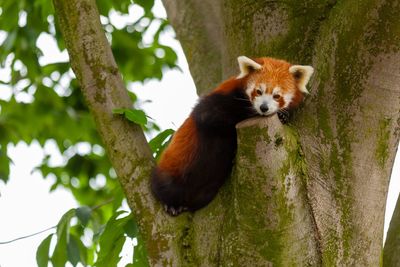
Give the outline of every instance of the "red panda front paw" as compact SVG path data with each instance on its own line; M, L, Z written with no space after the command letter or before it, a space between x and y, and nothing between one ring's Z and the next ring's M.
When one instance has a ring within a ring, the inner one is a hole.
M176 207L172 206L164 205L164 209L169 215L173 216L177 216L181 213L189 210L188 209L187 207L179 206L181 207Z
M277 111L277 115L279 119L282 124L286 124L288 123L290 118L290 114L288 110L284 109Z

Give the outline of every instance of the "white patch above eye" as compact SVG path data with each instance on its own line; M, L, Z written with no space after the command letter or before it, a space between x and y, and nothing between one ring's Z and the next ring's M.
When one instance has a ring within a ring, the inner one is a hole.
M262 83L259 85L259 88L262 92L264 94L266 90L267 86L266 84Z
M272 95L279 94L280 94L281 90L281 89L278 85L276 88L275 86L272 92Z
M251 94L255 87L255 83L253 82L249 82L251 83L248 83L246 90L246 94L247 94L249 98L251 98Z
M240 71L240 73L237 77L237 79L245 77L252 69L257 70L261 69L262 67L262 66L253 60L245 56L240 56L239 55L238 60Z
M309 66L301 65L294 65L289 68L289 72L293 74L294 75L299 88L303 93L309 93L306 87L307 83L309 82L310 78L314 71L313 67Z

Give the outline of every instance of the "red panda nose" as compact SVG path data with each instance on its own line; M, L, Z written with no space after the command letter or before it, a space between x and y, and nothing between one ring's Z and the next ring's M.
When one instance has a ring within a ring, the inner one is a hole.
M264 113L268 111L268 105L264 103L261 105L260 106L260 110Z

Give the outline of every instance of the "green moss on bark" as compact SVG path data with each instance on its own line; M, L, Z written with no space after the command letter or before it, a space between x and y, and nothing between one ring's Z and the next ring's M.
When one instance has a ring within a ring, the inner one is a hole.
M389 156L389 147L390 130L391 120L389 119L381 119L379 123L379 127L377 141L377 145L375 151L375 155L379 165L382 169L384 168L386 163Z
M174 231L177 235L178 240L177 245L179 247L180 257L180 262L182 266L200 266L200 263L196 253L196 249L194 240L193 217L192 213L186 213L181 215L177 218L179 221L179 227Z
M318 246L313 235L306 236L302 242L298 242L301 230L297 229L300 214L307 214L301 216L307 225L304 229L314 229L309 208L307 203L306 182L306 163L298 140L298 136L291 127L279 128L278 123L271 126L263 125L246 126L238 131L239 147L236 159L236 166L233 172L232 182L234 206L228 212L227 216L228 220L223 226L223 236L227 238L224 244L226 254L224 258L229 258L228 262L222 262L223 265L240 266L247 264L257 266L269 263L278 266L318 266L320 262L317 255ZM296 249L288 248L296 242ZM307 251L299 255L298 251Z
M237 0L235 1L224 1L224 8L228 10L227 15L225 18L226 25L235 25L235 27L230 27L226 28L226 34L228 39L229 51L231 55L242 54L246 54L250 56L269 56L286 59L293 62L310 63L313 55L313 48L321 24L327 17L330 11L337 1L334 0L316 1L259 1L249 0L243 1Z
M332 195L335 201L335 210L339 211L340 221L340 227L335 227L326 232L323 252L324 262L329 265L348 264L361 261L363 250L356 251L351 246L355 239L359 238L357 233L361 230L354 220L354 181L355 177L353 160L354 156L353 145L363 141L357 126L359 122L354 118L360 118L362 111L373 115L381 121L383 115L367 109L361 98L365 93L368 77L378 53L387 53L393 51L393 45L399 37L393 32L398 32L399 23L394 23L395 4L390 1L346 1L337 3L330 12L329 17L324 23L320 30L320 40L316 44L316 75L315 79L318 86L318 91L310 101L316 103L313 109L314 118L304 118L304 124L313 125L313 134L317 135L319 144L318 153L313 160L319 163L321 177L328 184L332 183ZM386 159L389 134L386 130L391 128L380 121L380 127L370 130L379 136L375 151L375 155L379 165L383 166ZM369 241L365 239L366 243L359 246L370 246ZM390 31L382 30L384 24Z

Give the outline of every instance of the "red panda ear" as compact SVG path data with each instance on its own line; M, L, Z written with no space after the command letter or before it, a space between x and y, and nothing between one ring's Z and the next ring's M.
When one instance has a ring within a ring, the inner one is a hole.
M306 87L307 83L308 83L310 78L314 71L313 67L309 66L299 65L294 65L289 68L289 72L292 73L293 77L294 77L299 88L303 93L309 93Z
M258 70L262 68L262 66L253 60L245 56L239 56L238 59L239 66L240 70L240 74L237 77L237 79L245 77L248 74L253 70Z

